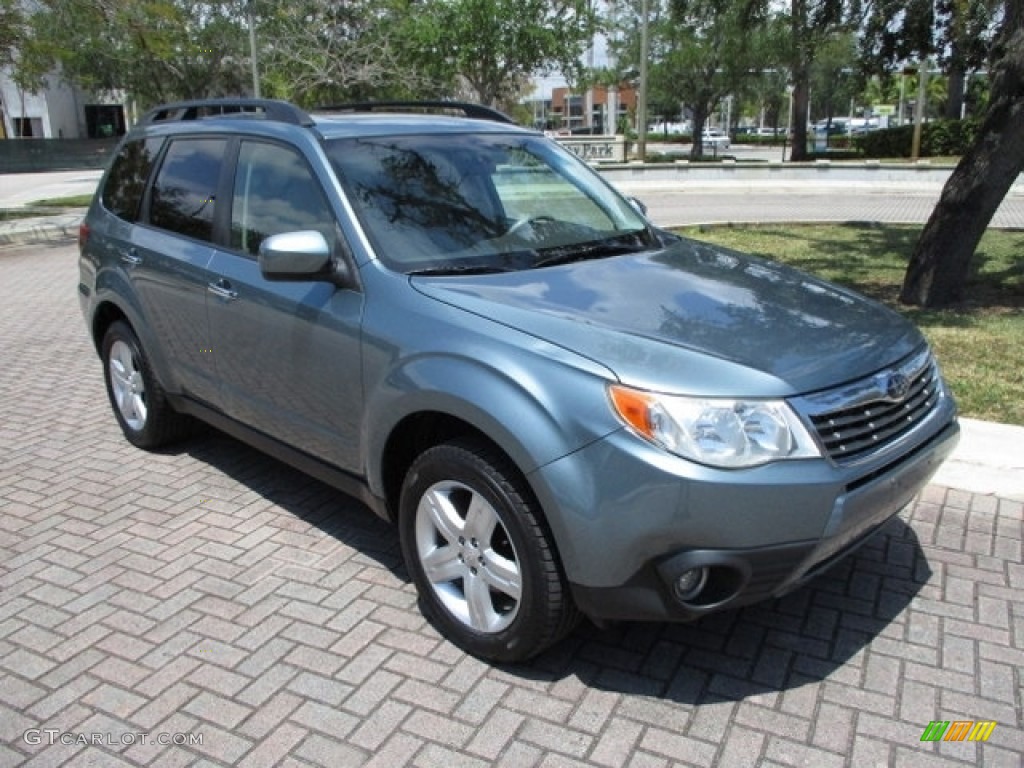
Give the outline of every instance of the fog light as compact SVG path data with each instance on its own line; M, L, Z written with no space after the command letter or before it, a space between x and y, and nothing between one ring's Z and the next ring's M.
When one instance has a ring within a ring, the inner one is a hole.
M708 570L704 567L700 567L687 570L677 577L674 586L675 596L681 601L685 602L693 599L702 591L707 581L708 575Z

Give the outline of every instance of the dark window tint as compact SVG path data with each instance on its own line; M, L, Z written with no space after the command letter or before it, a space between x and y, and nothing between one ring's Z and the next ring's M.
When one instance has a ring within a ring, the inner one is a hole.
M146 183L163 139L151 138L152 139L130 141L125 144L115 159L107 178L101 196L104 207L119 217L128 221L136 221Z
M212 240L215 198L226 139L180 139L171 142L154 183L150 211L150 221L153 225L201 240Z
M335 229L333 217L317 180L300 154L291 148L256 142L244 142L241 147L235 176L231 223L231 246L255 255L262 240L273 234L302 230L319 230L333 245Z

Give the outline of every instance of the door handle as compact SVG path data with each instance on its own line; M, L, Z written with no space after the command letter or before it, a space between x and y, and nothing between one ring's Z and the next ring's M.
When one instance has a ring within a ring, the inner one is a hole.
M130 266L136 266L142 263L142 258L139 256L136 248L132 247L126 252L122 252L119 259L124 263Z
M231 286L230 282L223 278L215 282L208 284L208 291L216 296L225 300L230 301L237 299L238 293Z

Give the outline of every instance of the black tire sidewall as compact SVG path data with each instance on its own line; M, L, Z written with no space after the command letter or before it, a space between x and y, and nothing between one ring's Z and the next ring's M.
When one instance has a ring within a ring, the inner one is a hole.
M101 358L104 369L103 373L109 400L116 419L126 438L134 445L144 448L155 447L159 442L155 425L160 417L158 410L161 404L159 400L161 391L158 386L136 335L126 323L119 321L111 325L103 337ZM118 341L125 343L131 350L145 387L147 413L144 425L141 429L134 429L125 420L115 397L110 369L110 353L113 346Z
M425 615L450 640L471 654L490 661L507 662L524 660L541 651L548 643L548 628L551 609L546 589L544 544L535 537L543 536L529 499L514 476L490 455L472 444L449 443L427 450L413 463L403 485L400 503L399 527L401 544L406 565L418 589ZM496 633L482 633L472 629L453 616L436 595L420 564L416 541L416 513L420 500L427 489L442 481L455 481L465 485L486 499L495 510L510 539L518 560L522 589L517 615L508 627Z

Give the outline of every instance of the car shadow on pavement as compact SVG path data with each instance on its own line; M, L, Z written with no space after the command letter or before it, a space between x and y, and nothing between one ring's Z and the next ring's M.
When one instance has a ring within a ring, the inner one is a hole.
M567 639L528 663L495 667L495 673L555 686L575 680L591 688L616 693L651 697L688 705L741 700L815 684L833 676L858 675L862 651L880 636L900 644L909 630L900 616L933 574L915 533L900 517L894 517L862 547L801 588L781 598L740 609L714 614L692 623L653 623L623 622L600 628L585 620ZM295 517L295 529L316 528L386 569L413 592L398 545L397 530L357 500L213 429L180 445L175 449L211 466Z
M900 645L908 629L900 617L933 574L913 529L897 516L852 554L799 589L783 597L736 610L713 614L691 623L621 623L602 630L586 622L572 636L528 665L515 668L517 673L536 680L554 682L573 677L594 688L617 693L655 697L689 705L740 700L793 689L837 676L860 676L862 651L880 636Z
M173 448L215 468L268 501L293 515L298 527L313 526L366 556L404 581L408 581L398 542L396 529L376 515L362 502L312 477L217 430L211 429Z

